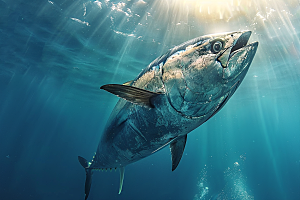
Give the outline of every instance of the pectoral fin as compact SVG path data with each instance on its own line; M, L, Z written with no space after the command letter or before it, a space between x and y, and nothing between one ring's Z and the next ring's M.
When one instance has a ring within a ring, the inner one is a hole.
M104 85L99 88L102 89L103 89L115 95L133 103L146 106L152 108L154 108L154 106L152 102L152 99L157 96L161 95L161 93L157 93L145 90L135 87L126 85L112 84L107 84L109 85Z
M130 81L126 81L128 82L123 83L123 85L129 86L135 81L132 80Z
M170 144L171 153L172 157L172 171L174 171L177 167L180 161L183 154L187 138L187 135L186 135L184 136L183 136L174 141Z

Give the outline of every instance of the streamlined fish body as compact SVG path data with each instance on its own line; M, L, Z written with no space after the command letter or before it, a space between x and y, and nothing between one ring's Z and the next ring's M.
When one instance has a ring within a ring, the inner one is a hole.
M89 194L93 170L103 170L120 169L120 183L119 194L122 189L125 166L148 156L169 145L171 150L172 158L172 170L176 169L182 156L187 138L187 134L205 122L218 112L226 103L236 90L245 76L255 55L258 46L258 42L247 44L252 31L237 32L208 35L196 38L175 47L162 56L156 59L133 80L120 85L116 84L105 85L100 88L121 97L110 116L94 157L91 163L79 156L79 161L86 171L85 200Z

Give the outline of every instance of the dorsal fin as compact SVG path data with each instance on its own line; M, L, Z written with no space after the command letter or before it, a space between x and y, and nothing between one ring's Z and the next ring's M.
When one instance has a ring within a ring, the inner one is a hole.
M172 171L174 171L177 167L180 161L183 154L187 138L187 135L185 135L173 141L170 145L172 160Z
M154 106L151 101L152 99L153 98L159 95L161 95L161 93L157 93L138 88L136 87L124 85L114 84L107 84L109 85L104 85L99 88L102 89L103 89L115 95L133 103L150 107L150 108L154 108Z

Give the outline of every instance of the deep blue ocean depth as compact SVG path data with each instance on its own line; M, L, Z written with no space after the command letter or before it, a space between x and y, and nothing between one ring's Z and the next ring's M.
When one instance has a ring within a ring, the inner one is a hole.
M178 167L173 173L171 169L171 157L169 146L144 159L126 167L122 194L118 195L119 183L119 172L95 172L89 200L300 200L300 4L298 0L232 0L228 1L222 0L101 0L97 1L85 0L0 0L0 200L84 200L84 190L85 172L77 158L78 154L90 161L95 152L104 127L118 97L99 89L101 85L112 83L121 84L134 79L149 63L169 49L190 39L207 34L232 31L252 30L250 41L259 41L259 47L247 75L239 88L222 110L207 122L189 134L184 154Z

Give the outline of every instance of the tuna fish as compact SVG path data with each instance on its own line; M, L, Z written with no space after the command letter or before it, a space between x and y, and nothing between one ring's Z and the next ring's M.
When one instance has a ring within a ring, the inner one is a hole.
M85 199L88 198L92 181L92 175L94 170L105 170L120 169L120 182L119 193L121 193L124 176L124 167L156 152L169 145L171 150L172 171L176 169L182 157L187 139L187 134L201 125L215 115L225 105L244 79L256 52L259 42L248 43L252 31L241 31L237 32L207 35L193 39L173 48L163 55L157 58L134 79L123 84L110 84L99 87L121 98L112 112L98 146L95 156L91 162L79 156L79 161L86 171L85 192Z

